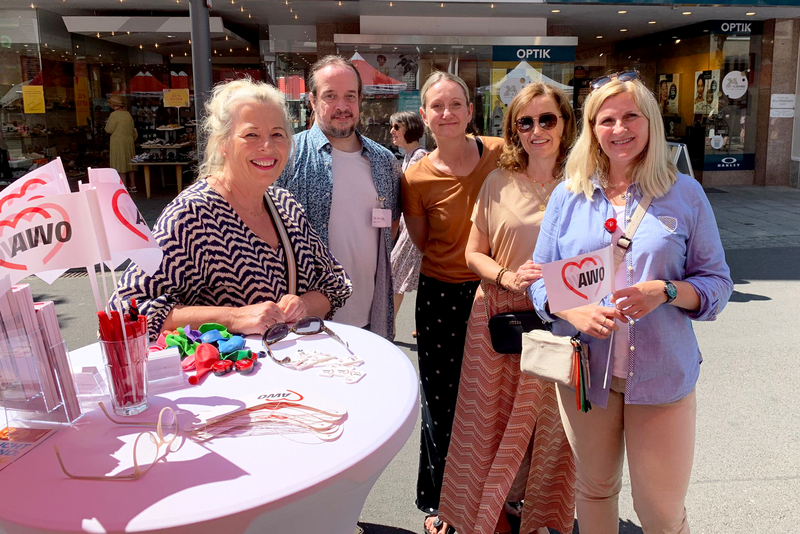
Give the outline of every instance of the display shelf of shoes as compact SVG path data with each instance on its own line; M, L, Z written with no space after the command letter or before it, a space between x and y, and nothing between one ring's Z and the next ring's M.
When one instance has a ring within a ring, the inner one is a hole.
M187 139L186 136L179 136L179 132L183 131L185 127L178 125L167 125L155 128L155 130L164 133L164 137L147 141L140 144L140 148L149 151L149 157L143 161L157 161L170 162L187 161L190 159L179 151L192 147L194 143L191 138ZM143 162L140 157L135 159L139 162Z

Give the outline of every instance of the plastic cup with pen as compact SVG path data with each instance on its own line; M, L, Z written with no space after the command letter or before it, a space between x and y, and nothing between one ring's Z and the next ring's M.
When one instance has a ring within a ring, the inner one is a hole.
M123 416L135 415L148 409L147 384L147 356L148 338L146 317L139 314L135 299L131 299L129 313L121 317L118 311L102 311L97 314L100 327L100 344L106 369L112 404L115 414Z

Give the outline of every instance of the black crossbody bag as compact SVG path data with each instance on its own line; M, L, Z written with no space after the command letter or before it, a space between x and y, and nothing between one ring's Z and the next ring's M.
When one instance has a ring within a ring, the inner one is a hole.
M502 354L519 354L522 350L522 334L534 330L550 330L550 325L542 321L535 311L521 311L498 314L493 316L489 319L488 325L493 351Z

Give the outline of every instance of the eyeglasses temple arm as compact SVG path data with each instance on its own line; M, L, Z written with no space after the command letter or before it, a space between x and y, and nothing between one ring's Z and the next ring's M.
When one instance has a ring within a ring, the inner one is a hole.
M322 330L332 338L338 342L346 348L351 355L354 355L353 351L349 348L349 344L343 341L342 339L326 326L323 325Z

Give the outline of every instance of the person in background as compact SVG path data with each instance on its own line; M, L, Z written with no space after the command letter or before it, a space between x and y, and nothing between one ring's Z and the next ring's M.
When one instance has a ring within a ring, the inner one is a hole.
M132 116L125 108L124 102L120 96L114 95L107 100L112 110L105 127L105 131L110 134L110 166L118 172L122 180L126 182L128 191L132 193L137 192L135 181L135 171L130 161L135 155L135 141L138 137L138 133L134 126L134 122Z
M521 90L510 104L503 126L505 144L498 168L488 176L479 193L472 216L473 223L466 249L466 263L481 279L469 319L459 390L441 497L440 516L460 534L505 533L512 531L505 512L521 517L520 533L548 534L547 526L565 534L573 530L575 473L572 453L560 419L554 384L520 373L520 354L500 354L493 350L487 319L497 314L533 310L525 289L542 276L540 266L531 260L546 206L554 188L562 180L567 153L576 136L576 122L567 96L560 89L535 81Z
M302 205L312 226L347 272L353 284L353 295L333 319L339 322L365 328L391 340L394 334L394 312L390 257L393 237L396 233L400 216L400 167L391 151L356 132L362 95L362 83L358 71L351 62L339 56L325 56L310 68L308 83L310 103L314 112L315 122L311 129L295 134L294 164L286 169L276 184L291 191Z
M399 236L392 250L391 257L392 273L394 288L394 311L395 321L403 300L404 293L417 290L420 266L422 258L421 253L411 241L408 235L402 215L399 227ZM424 133L424 126L419 114L405 111L394 113L390 118L392 142L397 146L404 149L405 155L402 164L402 171L404 172L428 153L420 144L420 140Z
M159 270L151 277L132 262L122 277L117 290L123 302L136 297L141 312L147 316L150 340L155 340L161 331L189 325L196 327L204 323L221 323L234 333L261 335L272 324L295 321L307 315L330 318L344 303L353 289L341 265L335 260L311 226L299 204L286 190L272 186L289 160L292 142L290 121L282 93L272 86L247 79L217 85L206 107L207 112L202 127L208 140L198 180L178 195L164 210L156 222L153 233L164 254ZM268 205L273 203L287 232L297 264L297 294L289 294L284 249Z
M582 133L569 155L566 170L567 182L556 187L548 206L532 259L541 265L616 244L644 198L653 198L614 277L615 291L598 303L552 313L543 279L535 282L529 290L535 309L544 321L552 322L554 335L579 335L589 349L588 397L593 407L587 414L575 409L575 393L560 384L557 388L562 420L575 456L577 516L581 534L616 534L619 528L618 498L622 485L623 459L627 453L634 507L645 534L690 533L684 503L692 468L695 440L696 401L695 390L702 359L691 321L716 319L727 303L733 287L712 208L699 182L677 172L670 158L656 99L633 72L597 79L585 104ZM613 234L604 226L609 219L617 220Z
M479 191L489 173L496 168L503 144L500 138L468 136L466 132L472 118L473 108L466 84L456 75L435 71L427 79L421 90L421 116L436 140L437 148L405 172L402 188L404 218L410 238L423 255L415 312L421 391L422 433L416 504L426 515L425 528L431 534L444 533L453 530L438 518L439 497L456 401L468 319L472 300L480 279L467 266L464 254L471 226L470 216Z

